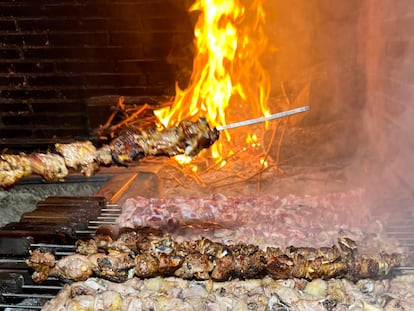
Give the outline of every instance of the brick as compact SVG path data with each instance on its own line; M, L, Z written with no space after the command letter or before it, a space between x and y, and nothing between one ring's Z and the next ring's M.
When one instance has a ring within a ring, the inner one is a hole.
M173 32L183 32L187 33L191 36L193 36L193 32L194 26L190 21L188 17L184 16L181 13L181 16L171 16L160 18L143 18L141 22L142 24L142 29L147 31L168 32L168 33ZM178 19L181 22L177 22Z
M127 86L119 87L118 89L118 93L116 94L120 94L126 96L155 96L170 95L174 95L175 93L174 87L169 85L158 85L154 86L143 86L139 87Z
M10 138L15 139L20 137L28 139L27 138L33 137L31 129L26 129L28 128L23 129L20 127L13 128L9 128L2 126L0 126L0 135L2 139L5 139Z
M72 88L60 89L60 93L62 96L63 97L67 99L82 99L87 97L86 94L85 90L82 86L82 88L77 87L79 88Z
M13 103L9 103L2 98L0 96L0 113L7 113L11 114L14 113L18 115L19 114L23 114L29 112L30 112L29 107L25 104L19 102Z
M145 72L157 72L164 71L170 66L165 60L161 59L152 59L144 60L135 59L131 60L126 60L122 61L122 60L117 61L115 67L117 72L127 73L136 72L134 73Z
M0 16L5 17L38 17L43 15L43 7L40 5L36 3L30 2L19 3L15 3L11 2L11 3L0 2Z
M92 60L88 61L82 60L77 61L71 61L61 62L63 61L56 62L56 72L86 73L112 72L116 72L116 65L115 61L109 60L105 60L101 61L97 60Z
M29 34L13 33L10 33L6 34L0 35L0 42L2 42L3 47L9 47L27 45L36 46L44 46L48 41L48 36L45 34Z
M16 74L23 73L49 73L54 71L54 65L53 63L41 62L0 62L0 72L3 73L12 73Z
M9 32L16 31L16 25L15 21L8 18L1 18L0 16L0 28L2 32Z
M59 104L59 103L64 105L65 109L64 110L65 113L77 113L83 111L85 111L85 105L82 101L76 100L68 101L63 99L57 100L54 99L52 102L43 101L39 101L35 103L33 101L31 104L31 108L34 113L55 112L62 112L62 108Z
M16 59L20 58L21 54L19 48L5 48L1 47L0 50L0 57L4 59Z
M25 83L25 77L23 76L18 76L8 75L9 74L1 76L0 77L0 85L3 86L2 92L1 94L3 97L5 93L6 95L6 87L22 87Z
M22 89L10 90L11 89L4 91L3 92L7 93L8 97L18 98L19 97L31 98L36 99L40 99L45 98L43 99L53 98L58 96L56 90L52 89L39 90L37 89Z
M42 17L38 17L33 19L29 19L19 20L19 24L22 31L26 31L26 32L30 31L41 32L58 31L62 32L75 31L81 31L84 29L82 24L80 20L76 17L72 18L68 17L64 18L60 18L44 16Z
M11 117L3 117L4 125L19 125L30 124L36 127L37 126L53 127L54 126L59 128L63 126L78 127L83 127L86 121L86 117L81 115L82 114L71 115L63 112L59 114L39 114L27 116Z
M61 86L65 87L72 86L76 86L81 87L83 82L82 75L60 75L54 74L52 75L47 75L29 76L27 79L27 84L33 87L44 86Z
M143 58L148 57L144 52L142 48L137 46L127 47L105 47L97 46L95 47L84 47L80 48L68 47L56 47L42 48L36 47L30 48L24 48L23 53L24 57L28 59L45 59L49 60L69 59L84 60L88 59L92 60L103 59L118 59ZM163 55L156 55L154 56L162 57L166 55L168 51L159 51L155 50L151 52Z
M101 74L97 75L88 75L84 77L83 81L85 86L113 86L118 87L116 86L131 85L145 85L148 83L146 75L138 74L127 74L129 75L121 74Z
M49 41L48 42L51 47L68 46L78 46L82 47L87 45L90 46L104 46L109 44L109 38L108 33L104 32L82 32L78 33L50 33L48 36Z
M70 3L64 3L48 3L44 5L43 16L64 17L76 17L83 16L91 14L95 16L94 7L88 7L84 4L74 2Z

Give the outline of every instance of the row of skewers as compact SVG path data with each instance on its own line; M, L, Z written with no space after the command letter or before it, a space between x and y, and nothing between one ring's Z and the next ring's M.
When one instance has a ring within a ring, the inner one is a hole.
M69 255L57 260L51 251L35 249L27 261L28 266L34 270L32 277L35 282L43 282L50 276L58 277L65 280L82 281L94 276L117 282L123 282L135 276L141 278L173 276L186 279L224 281L236 278L243 279L259 278L268 275L275 279L301 278L310 280L314 279L347 278L353 281L365 278L383 278L395 267L400 265L404 258L399 254L389 254L382 252L376 254L364 255L359 254L355 241L345 237L339 238L336 246L315 248L309 247L288 247L283 250L277 247L269 247L264 251L256 245L241 243L227 245L204 238L179 242L168 236L148 227L134 230L127 230L116 239L106 234L98 234L92 239L85 241L81 240L76 243L76 253Z
M183 120L177 125L160 130L155 127L144 129L129 128L120 133L116 138L98 148L90 141L78 141L66 144L55 143L54 150L46 153L16 154L0 154L0 187L9 188L18 182L21 178L33 174L41 175L45 181L64 181L71 170L79 171L87 177L92 176L102 166L109 166L114 164L120 166L127 166L128 164L147 156L166 156L170 157L180 154L195 156L203 149L210 147L219 137L218 129L212 129L203 117L195 121Z

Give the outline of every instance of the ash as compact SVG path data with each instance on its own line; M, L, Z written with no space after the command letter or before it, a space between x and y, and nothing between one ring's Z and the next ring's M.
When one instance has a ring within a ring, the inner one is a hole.
M102 183L96 182L91 183L85 182L80 182L78 183L55 183L45 184L45 183L21 185L17 185L9 190L0 189L0 212L2 216L0 219L0 227L1 227L11 222L18 222L24 213L34 210L38 201L43 200L50 196L68 196L72 195L81 196L93 195L102 185Z

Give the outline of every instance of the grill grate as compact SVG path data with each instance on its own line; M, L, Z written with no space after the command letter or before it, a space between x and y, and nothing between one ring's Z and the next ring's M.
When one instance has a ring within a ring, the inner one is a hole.
M8 225L0 229L0 309L9 310L40 310L45 302L54 297L63 286L63 282L57 278L49 277L43 284L37 284L32 281L30 272L25 262L30 249L41 248L53 249L57 259L74 253L74 242L78 239L92 238L97 227L115 220L121 211L118 205L106 204L104 197L50 197L46 200L39 202L33 212L23 215L22 221L32 226L32 237L21 236L27 234L27 230L17 230L12 234L9 229L13 226L17 228L17 224ZM50 235L45 235L43 225L48 222L46 210L55 213L58 208L72 209L73 213L65 216L71 221L69 231L66 224L61 224L61 230L55 227L55 233L60 237L54 238ZM90 219L76 218L71 214L77 214L81 211L90 208L89 215ZM64 240L67 244L56 243L54 242ZM30 223L33 219L37 220ZM82 225L86 222L86 226Z

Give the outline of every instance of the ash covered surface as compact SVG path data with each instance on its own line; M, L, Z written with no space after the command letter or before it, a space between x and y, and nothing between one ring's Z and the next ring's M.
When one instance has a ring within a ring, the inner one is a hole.
M67 182L65 183L44 183L21 185L17 185L8 190L0 189L0 212L2 216L0 219L0 227L1 227L11 222L18 222L22 214L34 210L38 201L45 199L50 196L82 196L93 195L98 189L102 187L103 182Z

